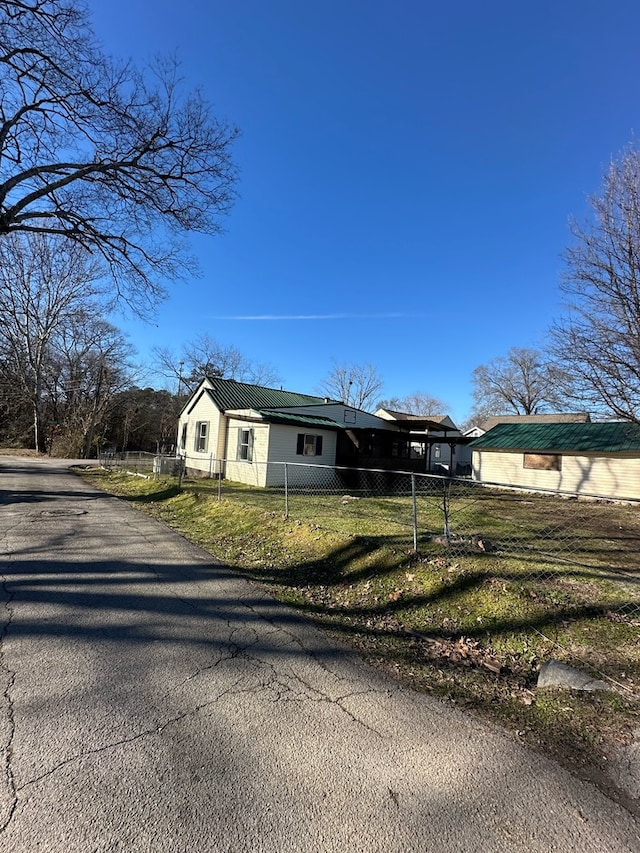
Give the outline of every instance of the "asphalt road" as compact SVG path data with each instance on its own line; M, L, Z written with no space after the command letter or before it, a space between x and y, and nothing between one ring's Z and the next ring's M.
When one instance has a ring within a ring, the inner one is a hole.
M385 679L184 539L118 500L96 492L57 460L23 460L0 456L0 851L13 851L163 851L363 852L424 851L640 851L640 825L629 813L554 764L523 749L511 736Z

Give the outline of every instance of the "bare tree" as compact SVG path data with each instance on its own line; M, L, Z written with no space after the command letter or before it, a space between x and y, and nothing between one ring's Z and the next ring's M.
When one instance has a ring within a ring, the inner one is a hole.
M554 324L551 331L553 353L567 380L564 387L566 394L594 412L640 423L640 150L630 145L610 166L604 177L600 192L590 198L592 217L582 226L572 222L574 244L565 252L566 272L561 288L567 297L568 315Z
M332 369L319 386L320 392L356 408L365 410L367 406L373 407L377 398L383 386L383 381L376 368L370 364L340 364L334 363Z
M33 440L33 413L31 405L27 401L26 406L19 373L14 368L13 361L5 358L3 350L0 348L0 446L27 447Z
M37 232L62 236L90 250L110 272L116 291L140 311L163 293L160 278L172 279L192 267L182 239L189 232L216 233L234 195L235 172L229 152L238 131L212 116L209 106L197 90L183 96L176 61L164 60L141 70L128 63L117 63L98 46L85 6L73 0L0 0L0 236L18 232Z
M562 408L560 381L560 373L556 365L548 360L542 352L532 348L512 347L506 356L496 358L484 365L478 366L473 372L473 387L474 411L477 417L483 419L489 415L506 414L532 415L555 409Z
M109 443L124 451L128 449L165 452L175 444L180 400L169 391L133 386L117 394L114 398L102 431Z
M95 314L80 310L56 335L55 356L58 417L61 423L61 431L67 455L89 458L93 453L95 442L101 424L105 421L116 394L129 386L131 378L130 363L132 348L118 329Z
M40 234L10 234L0 241L0 368L7 382L16 383L24 403L31 411L34 447L44 451L45 436L43 428L46 373L50 369L54 338L73 322L78 312L91 306L96 312L101 291L98 285L99 270L81 245Z
M425 416L445 413L448 406L438 398L422 392L414 392L402 398L395 397L379 401L378 407L408 414Z
M160 372L179 387L179 393L192 391L205 376L227 378L259 385L269 385L279 383L279 378L274 368L267 364L252 362L235 347L222 344L204 332L193 340L186 343L179 353L168 347L157 347L153 349L156 364Z

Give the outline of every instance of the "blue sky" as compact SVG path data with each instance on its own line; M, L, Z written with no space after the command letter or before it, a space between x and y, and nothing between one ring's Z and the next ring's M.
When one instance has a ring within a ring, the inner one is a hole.
M171 287L171 296L149 324L116 318L146 360L153 345L179 346L204 332L275 368L287 389L313 394L333 363L373 363L385 380L383 396L402 396L418 390L443 399L454 420L463 421L471 408L472 370L514 346L539 346L552 319L560 314L561 253L569 242L568 217L587 215L586 195L598 190L605 167L638 132L640 64L640 4L626 0L538 0L531 2L335 0L313 3L302 0L110 0L109 4L91 0L96 31L110 53L143 61L159 53L178 52L187 86L200 86L220 116L238 125L243 133L235 148L240 197L225 222L226 234L193 240L203 277Z

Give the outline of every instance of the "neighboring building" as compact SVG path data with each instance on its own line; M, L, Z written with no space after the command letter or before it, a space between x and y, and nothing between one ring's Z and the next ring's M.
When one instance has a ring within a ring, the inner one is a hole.
M471 455L467 448L470 439L464 437L448 415L437 415L423 416L404 413L389 409L380 408L374 413L379 417L397 424L401 429L410 433L410 442L407 449L407 459L424 460L423 470L442 472L462 473L461 468L467 469L471 462ZM420 470L420 465L414 469Z
M470 439L478 437L484 434L487 431L481 427L477 425L475 425L463 431L463 435Z
M473 478L484 483L525 488L558 490L584 496L600 496L612 499L640 499L640 425L624 422L591 423L511 423L498 424L471 443Z
M409 416L381 417L330 399L242 383L232 380L210 377L202 380L181 411L178 428L178 453L185 457L187 472L195 475L214 476L220 473L227 479L259 486L275 486L283 484L284 467L267 462L391 470L424 471L437 470L450 456L444 455L459 434L451 420L443 415L440 421ZM321 470L304 469L306 482L321 481L328 475Z

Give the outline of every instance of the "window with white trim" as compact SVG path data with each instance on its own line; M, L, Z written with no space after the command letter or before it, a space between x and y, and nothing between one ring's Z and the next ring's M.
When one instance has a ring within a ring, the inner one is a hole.
M253 428L240 428L238 434L238 445L237 458L238 460L251 462L253 454Z
M323 435L305 434L300 433L297 437L296 455L313 456L322 456Z
M196 452L206 452L208 444L209 422L197 422L196 427L195 448Z

